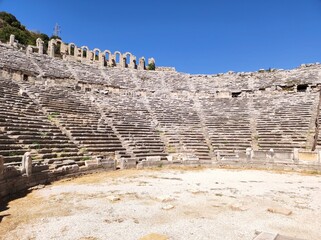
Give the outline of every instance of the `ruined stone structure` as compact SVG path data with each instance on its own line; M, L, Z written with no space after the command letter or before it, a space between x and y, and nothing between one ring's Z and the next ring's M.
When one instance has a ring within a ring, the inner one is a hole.
M273 70L248 73L230 73L210 75L194 75L179 73L169 68L152 71L140 71L145 69L145 59L141 58L136 64L136 57L129 53L124 54L96 49L91 51L85 46L80 48L71 43L67 45L60 40L51 40L46 55L42 41L38 40L35 46L28 47L28 51L18 49L13 36L8 44L0 44L0 156L0 196L5 196L34 185L49 182L63 176L102 169L126 168L177 164L271 168L317 171L321 170L320 160L321 134L319 134L321 69L321 64L308 64L292 70ZM54 57L58 46L63 58Z
M102 68L107 67L115 67L145 70L146 68L145 58L143 57L139 59L137 64L137 57L130 53L131 52L122 53L118 51L112 53L108 50L101 51L100 49L96 48L91 50L86 46L79 47L73 43L65 44L62 40L58 39L51 39L48 44L47 55L53 58L57 57L67 61L74 61L84 63L82 64L96 65ZM44 47L44 42L39 38L37 38L35 46L28 45L25 50L27 55L34 53L41 55L45 54ZM15 36L11 35L8 45L18 47L18 42L15 41ZM155 65L155 59L153 58L148 59L148 64L153 62ZM24 46L19 46L20 47L24 48Z

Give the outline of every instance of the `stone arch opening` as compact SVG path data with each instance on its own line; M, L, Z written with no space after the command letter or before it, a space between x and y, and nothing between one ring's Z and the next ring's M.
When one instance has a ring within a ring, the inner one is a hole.
M125 67L129 67L131 64L132 58L133 58L131 53L129 52L125 52L127 53L123 54L123 58L125 59Z
M76 45L73 43L69 43L68 46L68 55L74 56L75 54Z
M96 47L93 51L94 57L94 61L98 61L102 59L100 59L101 55L101 50L97 48Z
M109 50L105 50L102 54L102 55L105 59L105 64L103 65L108 65L106 66L111 65L112 65L111 59L112 61L112 55L110 51Z
M114 53L114 58L116 66L117 65L121 63L122 55L119 51L117 51Z
M87 58L89 54L89 48L86 46L82 46L81 49L81 58Z
M50 39L48 46L48 50L49 56L54 57L62 57L61 51L61 47L63 43L60 39L52 39L51 41Z

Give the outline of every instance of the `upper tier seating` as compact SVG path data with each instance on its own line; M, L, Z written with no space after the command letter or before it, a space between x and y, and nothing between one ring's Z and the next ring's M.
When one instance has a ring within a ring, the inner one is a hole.
M31 74L32 75L39 75L40 73L35 64L32 63L28 58L24 52L15 50L11 47L0 44L0 60L1 58L0 64L0 68L10 69L10 70L26 72Z
M72 78L72 75L67 66L67 62L65 62L60 59L52 58L46 55L31 54L29 57L34 60L34 63L39 66L39 67L42 71L44 74L44 76L47 76L61 79L68 78Z

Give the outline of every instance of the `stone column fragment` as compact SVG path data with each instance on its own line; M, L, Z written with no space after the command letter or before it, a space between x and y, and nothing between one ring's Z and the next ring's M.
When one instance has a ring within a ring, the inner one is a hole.
M23 157L22 160L22 173L26 173L27 176L31 176L32 174L32 161L31 154L30 152L26 152Z

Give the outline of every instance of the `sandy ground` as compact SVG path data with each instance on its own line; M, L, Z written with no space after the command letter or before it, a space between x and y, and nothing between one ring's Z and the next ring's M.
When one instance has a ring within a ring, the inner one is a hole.
M0 212L0 216L4 216L0 225L0 239L10 240L22 239L94 240L99 239L104 240L171 239L175 240L198 239L234 239L253 239L256 230L281 234L289 236L311 240L321 239L321 176L313 175L301 175L294 173L278 173L250 170L236 171L238 170L206 169L189 170L183 169L162 169L158 170L133 170L94 174L74 179L64 180L34 191L25 197L10 202L7 210Z

